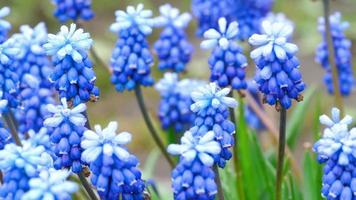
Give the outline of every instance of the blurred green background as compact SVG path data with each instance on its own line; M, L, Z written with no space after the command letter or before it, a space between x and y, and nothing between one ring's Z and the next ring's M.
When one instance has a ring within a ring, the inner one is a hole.
M101 90L101 99L96 103L89 103L89 113L91 124L99 123L105 125L110 121L114 120L119 122L121 131L127 131L133 133L133 143L130 145L131 151L137 154L144 165L146 159L148 155L154 147L153 143L148 132L141 116L136 102L132 92L117 93L114 88L110 83L110 76L104 66L95 66L97 77L97 84ZM299 55L301 62L301 69L307 86L316 85L317 91L326 96L325 89L322 84L322 77L324 72L320 66L314 62L314 51L321 38L317 31L317 19L322 13L322 6L321 1L301 0L276 0L273 10L276 12L282 12L295 23L294 42L300 47ZM169 3L183 11L190 12L190 0L109 0L93 0L93 9L96 15L94 19L88 22L81 22L86 32L90 32L94 40L94 47L97 52L104 61L108 62L117 37L108 30L111 23L114 23L114 11L120 9L124 9L128 4L135 5L139 3L144 3L146 8L153 9L154 15L158 15L158 6L165 3ZM49 34L58 32L60 24L52 15L54 8L50 0L0 0L0 7L7 6L11 7L11 14L6 18L13 25L12 32L17 32L20 25L27 24L34 26L39 22L44 21L47 25ZM209 71L207 63L209 52L203 52L199 47L200 39L195 36L196 23L194 19L188 29L190 40L195 46L195 51L192 60L188 66L188 73L184 76L208 80L209 75ZM349 21L351 26L345 33L352 41L356 40L356 1L352 0L337 0L332 2L331 7L333 11L340 11L343 15L343 19ZM158 93L152 88L145 88L144 92L147 105L150 113L157 121L156 127L160 128L156 117L156 110L159 102ZM159 159L158 168L161 170L156 170L156 178L161 178L167 180L169 173L167 165L163 159ZM299 143L312 142L309 136L311 134L308 128L311 125L306 122L303 125L303 137ZM330 109L332 101L331 97L322 99L322 106L326 111ZM160 30L156 30L149 38L151 45L158 37ZM153 67L153 74L157 81L163 74L159 72L156 67ZM273 109L267 108L270 115L275 117L275 121L278 121L276 115ZM249 72L250 78L255 70L250 63ZM296 148L296 156L301 155L303 148ZM355 102L355 96L347 98L347 102ZM355 109L349 106L347 111L352 114ZM248 47L246 43L241 45ZM355 52L355 46L352 51Z

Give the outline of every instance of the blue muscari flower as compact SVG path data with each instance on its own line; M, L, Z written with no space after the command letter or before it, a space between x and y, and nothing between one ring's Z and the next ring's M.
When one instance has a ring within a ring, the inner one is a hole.
M56 9L54 12L54 16L61 22L65 22L69 20L77 21L77 20L81 19L87 21L93 18L94 17L94 13L91 8L91 4L92 4L91 0L52 0L52 2L56 5Z
M356 158L354 154L356 147L356 128L349 130L348 127L352 122L352 117L348 115L341 119L340 116L340 111L336 108L332 108L332 117L330 118L324 114L320 118L320 122L326 126L323 136L314 144L313 149L318 155L318 161L325 164L323 172L324 172L322 180L322 196L327 199L353 199L356 189L356 176L355 172L356 168Z
M245 119L248 125L252 128L258 130L264 130L265 128L265 127L261 120L256 114L253 110L249 105L246 105L245 108ZM249 81L248 84L247 90L255 100L258 106L262 109L263 109L262 103L261 103L259 95L258 86L254 81Z
M161 80L155 85L155 89L160 93L161 98L158 111L158 116L161 122L162 128L166 130L172 128L177 132L182 132L186 130L191 126L195 119L194 115L190 109L190 105L193 103L190 95L193 90L202 85L202 82L188 79L179 80L178 74L174 73L166 72Z
M71 24L70 28L62 26L60 31L57 35L49 34L47 43L43 45L47 52L47 54L53 57L53 63L55 66L54 72L50 76L50 81L54 83L55 87L59 92L60 98L64 97L69 100L73 100L75 106L81 103L89 102L89 100L96 101L99 95L99 89L95 85L96 76L93 70L93 65L88 56L87 52L90 48L93 41L90 37L90 33L84 33L82 28L76 30L76 24Z
M217 156L215 156L215 161L219 166L223 168L228 160L233 156L229 149L231 147L234 145L234 139L233 135L235 132L235 126L229 119L229 107L233 108L237 106L236 100L232 98L227 96L231 90L228 88L220 89L215 83L211 83L203 87L198 88L197 90L192 92L191 96L194 102L191 106L191 110L195 113L196 117L194 125L190 130L194 136L201 136L205 135L208 131L214 131L215 135L215 140L220 144L221 148L221 153Z
M42 146L47 150L45 151L53 157L55 157L54 151L54 147L51 142L50 138L51 128L47 128L43 127L37 131L33 130L32 129L27 132L29 138L26 140L33 146Z
M30 189L29 184L29 179L38 176L39 170L45 168L50 167L52 162L50 155L45 152L45 148L42 146L32 146L31 142L23 141L22 140L23 146L18 146L13 143L7 144L4 149L0 151L0 168L4 174L3 183L0 187L0 199L9 200L21 200L22 195Z
M266 20L272 22L276 22L291 25L289 26L295 27L295 24L289 19L287 17L284 13L275 13L271 12L266 15L266 17L262 20Z
M239 39L244 40L249 38L252 34L261 32L260 31L261 23L264 17L270 12L273 5L274 0L234 0L235 4L235 8L236 8L234 12L235 18L239 23Z
M116 199L131 200L131 199L144 200L143 193L145 186L143 181L141 178L141 173L137 167L139 163L137 158L128 152L126 146L131 140L131 134L126 132L116 134L117 126L118 126L116 122L110 122L106 128L102 129L100 125L95 125L95 131L89 130L85 131L83 137L81 144L84 150L82 156L82 161L89 163L92 174L91 181L96 188L102 200L103 199Z
M211 28L218 28L218 22L219 18L223 17L230 21L234 19L234 16L235 4L234 0L193 0L192 3L192 11L195 17L197 18L198 22L198 26L197 35L201 36L205 33L204 32Z
M351 60L352 59L351 46L351 41L345 37L344 31L349 27L349 22L341 22L341 15L338 11L329 17L330 21L331 30L332 38L334 46L335 56L336 65L338 73L340 91L343 96L347 96L351 93L355 83L353 72L352 68L353 68ZM320 18L318 28L319 32L323 35L323 40L321 44L317 47L315 59L317 63L321 64L326 71L324 78L324 83L326 84L328 92L332 95L334 92L332 76L332 69L329 63L328 57L329 53L328 51L324 20L323 18Z
M224 18L220 18L218 23L220 28L216 29L210 29L204 33L205 40L200 44L203 49L208 49L213 48L213 51L209 59L209 63L211 72L210 80L218 83L219 87L225 87L230 86L234 89L238 90L242 89L246 89L247 85L245 78L245 68L247 65L247 60L243 53L242 48L237 44L236 40L238 33L238 22L232 22L227 25L227 20Z
M184 29L186 28L191 18L190 13L184 13L180 14L178 8L173 8L170 4L166 4L162 6L161 5L160 10L161 16L154 19L155 26L164 27L163 31L162 31L158 40L154 45L154 49L159 59L158 69L163 70L171 70L175 72L181 72L186 70L186 64L190 61L193 50L193 46L189 42L186 34Z
M6 17L10 12L10 8L8 7L4 7L0 9L0 43L4 42L6 40L8 33L11 28L11 24L7 21L2 18Z
M5 146L7 143L11 142L11 136L8 130L9 129L6 129L4 125L0 120L0 150L2 150ZM7 111L7 107L8 101L6 100L0 100L0 117L1 117L3 113ZM2 97L2 91L0 91L0 97Z
M214 162L214 157L220 154L221 148L219 143L215 139L214 131L210 131L201 136L194 135L191 131L187 131L181 139L181 144L172 144L168 146L168 152L174 155L180 155L180 159L178 164L172 172L172 186L174 194L174 199L179 200L214 199L217 192L217 186L214 180L215 175L212 169Z
M153 58L149 50L149 45L146 39L147 35L151 34L152 30L152 23L151 18L152 14L152 10L144 10L143 4L139 4L135 9L133 6L128 6L125 12L120 10L116 11L116 22L111 25L110 30L113 32L118 34L119 38L113 51L112 56L110 61L113 72L111 78L111 82L114 84L117 91L122 92L125 90L133 90L137 85L150 86L152 85L154 81L150 74L150 69L153 64Z
M37 200L41 199L56 200L68 200L72 199L71 195L76 192L79 188L77 183L67 180L66 180L70 174L68 171L62 170L56 170L52 168L47 170L42 170L38 176L39 177L34 177L30 179L28 184L30 189L22 196L22 200Z
M54 168L59 169L66 168L70 168L75 173L79 173L82 169L82 164L81 160L82 148L80 144L81 140L83 134L86 129L85 126L87 119L82 113L86 111L86 105L82 103L72 108L69 107L66 99L62 97L61 101L62 105L58 105L48 104L47 107L48 110L52 115L44 120L44 126L49 128L53 128L50 138L51 142L55 144L54 152L56 156L54 163Z
M305 87L299 68L299 61L295 54L297 53L298 49L296 45L288 42L288 40L294 28L288 24L286 24L275 22L264 21L262 24L262 34L253 34L249 39L249 43L253 46L258 47L252 51L250 55L256 64L257 68L255 80L259 86L259 90L264 94L264 101L271 105L280 105L287 110L292 104L291 99L299 100L298 101L302 99L301 93Z

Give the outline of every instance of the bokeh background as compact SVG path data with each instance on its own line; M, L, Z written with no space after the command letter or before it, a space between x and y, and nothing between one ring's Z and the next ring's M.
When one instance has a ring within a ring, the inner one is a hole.
M96 65L95 70L97 74L97 84L101 90L101 99L96 103L89 103L89 116L91 124L100 124L105 125L110 121L114 120L119 122L121 131L127 131L133 133L133 141L130 147L131 151L138 155L141 161L141 167L145 169L148 174L152 174L161 183L169 183L169 175L168 166L163 159L158 158L159 154L155 149L153 141L150 137L138 108L133 92L117 93L110 82L110 75L105 67ZM294 41L299 47L299 57L301 61L301 70L305 81L309 88L315 88L313 96L321 95L318 102L322 104L321 108L328 111L332 105L332 97L327 98L326 90L322 83L323 69L314 62L314 56L315 48L322 38L317 31L317 18L322 15L322 6L321 1L301 0L276 0L273 8L273 12L282 12L295 23ZM191 12L191 0L93 0L93 9L96 15L94 19L88 22L82 22L85 31L89 32L94 40L94 48L101 58L108 64L117 36L109 31L110 24L114 22L114 11L120 9L125 9L127 5L135 5L142 2L146 7L153 10L155 16L159 15L158 7L165 3L169 3L185 12ZM42 21L46 23L49 33L57 33L61 24L52 15L54 8L50 0L0 0L0 7L7 6L11 7L11 14L6 19L12 23L12 33L18 32L19 25L27 24L33 26ZM192 20L188 29L189 38L195 47L195 52L191 61L187 67L188 71L184 76L192 78L207 80L210 72L207 63L209 51L203 51L199 48L200 38L195 37L196 21ZM341 11L344 19L350 22L350 27L345 34L355 43L356 37L356 0L334 0L331 5L332 11ZM155 120L157 129L160 128L156 113L159 101L158 93L152 88L144 88L144 95L150 114ZM299 147L294 152L299 158L304 148L313 142L310 136L310 116L307 112L306 117L300 126L302 135ZM350 104L356 101L355 94L346 100L348 106L346 111L350 114L356 114L356 109ZM152 72L156 81L163 76L154 65ZM149 39L151 45L158 37L160 30L155 30ZM254 67L250 62L248 71L249 77L253 77ZM266 106L268 113L277 121L274 110ZM145 168L148 156L156 163ZM247 56L250 47L245 43L240 44L245 47ZM356 52L356 47L353 45L353 56ZM266 138L261 134L262 144ZM312 108L316 104L310 103L309 107ZM161 137L165 137L163 131Z

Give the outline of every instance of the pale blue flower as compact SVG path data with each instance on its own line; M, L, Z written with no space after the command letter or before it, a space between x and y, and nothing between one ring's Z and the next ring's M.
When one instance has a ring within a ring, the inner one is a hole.
M7 21L2 18L6 17L10 12L10 8L8 7L4 7L0 9L0 43L1 43L6 40L8 32L11 28L11 24Z
M71 56L75 62L79 63L83 62L83 57L82 52L89 50L93 42L91 38L89 33L85 33L83 29L80 28L76 30L76 24L71 24L70 29L66 26L61 26L60 32L56 35L52 34L48 34L48 43L44 44L44 48L46 49L48 55L55 56L62 60L65 56Z
M342 17L340 12L335 12L335 13L329 16L330 26L332 27L331 31L333 36L339 34L337 33L342 32L347 29L348 29L350 25L349 22L345 21L342 21ZM318 20L318 28L319 32L325 33L325 24L324 17L319 17Z
M150 34L152 31L152 27L151 29L152 23L151 18L152 14L152 10L144 10L144 5L142 4L138 4L136 8L132 6L128 6L125 12L121 10L116 11L115 13L116 17L116 22L111 25L110 28L111 31L117 33L122 30L126 30L134 26L137 26L140 31L146 35Z
M284 13L275 13L272 12L268 13L266 17L263 19L269 21L273 23L275 22L280 23L287 24L293 27L295 27L294 23L289 19L287 17Z
M173 7L169 4L165 4L165 5L160 6L159 10L161 14L162 15L154 19L154 25L159 27L163 26L172 25L177 28L186 28L192 18L190 14L186 12L181 14L179 10L179 9Z
M328 127L328 128L332 128L334 126L338 124L342 124L347 126L351 124L352 122L352 117L349 115L344 116L341 120L340 117L340 111L339 109L334 107L331 111L331 118L326 115L325 114L319 117L320 123Z
M207 39L203 41L200 46L204 49L209 49L218 46L225 50L229 47L229 41L237 39L238 33L238 23L235 21L228 24L226 19L224 18L220 18L218 22L219 28L218 30L212 28L208 30L204 33L204 38Z
M41 200L39 199L48 200L58 200L71 199L71 195L76 192L79 188L77 184L72 181L66 180L70 174L70 171L50 169L41 171L38 177L33 178L29 180L29 187L30 187L29 191L24 194L21 199L24 200Z
M44 126L49 127L53 127L55 128L64 121L68 120L72 123L77 126L84 126L87 120L86 117L82 114L86 109L86 104L82 103L73 108L69 108L67 100L65 98L61 98L61 101L62 105L56 105L58 106L51 104L47 105L47 109L51 114L52 112L53 116L48 118L44 121Z
M214 163L214 155L218 155L221 151L220 144L213 139L215 139L215 135L213 131L209 131L204 135L200 137L199 136L195 136L188 130L181 139L181 144L172 144L168 146L167 150L170 154L175 155L181 155L185 161L190 162L194 161L197 157L205 166L212 166Z

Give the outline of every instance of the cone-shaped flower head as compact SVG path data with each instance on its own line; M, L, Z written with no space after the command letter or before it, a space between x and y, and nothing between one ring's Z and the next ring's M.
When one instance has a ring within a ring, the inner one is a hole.
M341 20L341 15L338 11L329 17L330 21L331 34L334 47L336 65L338 74L338 78L341 95L346 96L350 95L355 85L355 81L352 68L352 64L351 41L345 37L344 31L349 27L349 23ZM319 32L323 35L323 40L321 44L317 47L315 59L317 63L321 64L326 71L324 78L324 83L326 84L328 92L332 95L334 93L332 73L332 67L329 63L329 56L327 40L325 30L325 25L324 18L319 18L319 23L318 28Z
M0 9L0 43L4 42L6 40L8 33L11 28L11 24L7 21L3 19L5 17L10 14L10 8L8 7L4 7Z
M83 161L90 164L90 168L92 172L92 176L91 178L92 182L97 189L101 198L104 199L128 199L132 198L137 199L143 199L144 183L141 178L141 172L137 169L138 162L137 158L128 152L125 146L127 144L131 141L131 134L126 132L115 134L118 126L116 122L110 122L106 128L102 129L100 125L95 125L95 131L89 130L85 131L81 145L84 150L82 156Z
M251 58L255 61L257 68L255 79L258 85L260 90L264 95L264 100L271 105L279 104L284 108L288 109L291 105L291 99L301 100L301 93L305 87L299 68L299 61L295 55L298 50L297 45L288 42L288 39L292 33L293 29L292 25L275 22L264 21L262 24L262 34L253 34L249 39L249 43L257 48L250 53Z
M50 199L57 200L64 199L71 199L72 194L76 192L79 188L75 182L69 181L66 180L70 174L68 171L62 170L49 169L47 170L42 170L38 177L31 178L28 183L30 188L28 192L23 195L22 200L27 200Z
M162 15L154 19L154 25L158 27L164 27L163 31L162 31L158 40L154 45L154 49L159 59L158 69L163 70L171 70L177 72L181 72L185 70L187 64L190 60L191 56L193 52L193 46L189 42L186 34L184 29L186 28L191 18L190 13L184 13L180 14L179 10L177 8L173 8L170 4L165 4L159 8L161 14Z
M77 21L77 20L81 19L87 21L93 18L94 14L91 8L92 0L69 0L71 1L65 0L53 0L54 5L55 4L56 8L54 12L54 16L61 22L63 23L69 20Z
M60 92L60 97L64 97L69 100L74 100L75 105L91 100L96 101L99 95L99 90L95 85L96 76L93 70L93 66L86 52L90 49L93 41L90 37L90 33L85 33L81 28L76 30L76 25L72 23L69 29L67 26L62 26L60 31L57 35L49 34L48 37L48 42L44 46L47 52L47 54L53 57L53 64L55 65L55 69L50 77L50 81L54 83L56 90Z
M45 119L44 124L45 127L53 128L53 132L51 134L51 142L55 144L54 152L57 156L55 159L54 166L56 169L67 168L71 168L73 172L78 173L81 171L82 167L81 159L82 149L80 145L82 135L85 130L86 118L82 113L86 111L86 107L83 103L76 106L72 108L69 107L66 99L62 97L61 101L62 105L58 105L56 106L52 104L47 105L47 109L51 114L51 116Z
M148 10L144 10L143 5L139 4L136 8L132 6L128 6L126 12L120 10L116 12L116 22L111 25L110 30L118 34L119 38L113 51L111 59L111 65L113 72L111 78L111 82L114 84L117 91L121 92L134 89L137 85L150 86L153 84L153 79L150 75L150 69L153 64L153 58L149 50L149 45L145 37L152 32L152 22L150 18L152 15L152 11Z
M242 48L238 45L236 41L238 34L238 22L232 22L228 24L226 18L220 18L218 23L219 25L218 29L210 29L204 33L205 40L201 44L201 48L206 49L214 48L209 59L209 63L211 71L210 81L217 82L220 87L225 87L230 86L234 89L238 90L242 89L246 89L247 85L245 78L245 68L247 65L247 60L243 53Z

